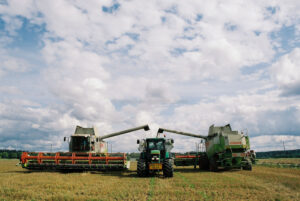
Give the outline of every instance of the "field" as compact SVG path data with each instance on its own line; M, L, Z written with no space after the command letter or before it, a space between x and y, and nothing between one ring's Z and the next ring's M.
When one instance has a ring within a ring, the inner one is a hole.
M276 158L273 158L269 159L260 159L258 160L258 164L265 164L263 163L272 164L298 164L296 165L300 164L300 158L282 158L274 159Z
M0 160L0 161L0 200L300 200L300 169L296 168L287 168L267 167L258 165L253 167L253 171L231 171L214 173L210 172L195 170L192 167L188 168L176 168L174 177L166 179L160 176L145 178L137 178L134 166L130 171L122 172L98 172L76 173L40 172L31 172L16 166L17 160ZM294 159L288 162L295 162Z

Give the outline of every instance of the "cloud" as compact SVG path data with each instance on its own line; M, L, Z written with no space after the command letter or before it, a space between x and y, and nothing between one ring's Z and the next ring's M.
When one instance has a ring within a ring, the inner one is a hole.
M4 76L10 73L21 73L27 71L29 68L27 63L24 59L16 57L10 56L7 51L1 50L0 48L0 77L3 76Z
M274 80L282 91L282 95L286 96L299 95L300 95L300 67L299 69L300 63L300 49L296 47L293 51L281 57L278 61L273 64L270 70L272 74L272 76Z
M230 122L235 130L242 130L247 128L250 136L270 134L276 135L280 134L299 135L299 118L300 112L298 103L292 103L293 99L283 99L278 97L278 93L270 92L267 94L260 95L256 94L242 94L233 97L229 96L221 96L213 100L212 99L204 100L196 104L179 106L174 109L174 113L170 116L168 116L169 121L162 123L166 126L171 126L177 129L198 133L204 130L206 131L211 124L224 125ZM206 134L206 132L201 134Z
M91 0L88 4L78 1L53 1L49 2L28 0L21 2L13 0L0 5L0 77L0 93L5 95L0 98L1 130L0 135L6 141L2 145L20 143L24 140L23 148L42 150L42 146L57 143L57 147L67 148L61 141L61 137L72 133L76 125L89 126L96 125L102 134L124 129L147 123L151 124L154 131L147 134L140 132L111 139L112 143L119 144L113 149L125 151L136 150L135 138L154 136L157 128L161 126L188 131L205 133L211 124L223 125L230 122L236 130L248 128L251 138L269 134L290 136L299 134L299 87L297 69L299 53L299 13L300 5L298 1L280 2L275 1L267 2L256 1L244 3L233 1L222 2L218 1L142 1L138 0L118 2ZM180 151L194 147L194 139L190 139L174 136ZM18 43L18 38L25 38L26 33L32 33L30 40L38 40L38 47L25 47ZM295 27L291 37L286 37L285 33L286 27Z
M281 135L273 136L267 135L264 135L260 136L254 137L250 139L251 141L252 148L257 151L268 151L285 150L283 149L288 150L299 149L300 137L300 136L289 136Z
M21 93L19 89L17 87L11 86L0 86L0 90L1 94L19 94Z

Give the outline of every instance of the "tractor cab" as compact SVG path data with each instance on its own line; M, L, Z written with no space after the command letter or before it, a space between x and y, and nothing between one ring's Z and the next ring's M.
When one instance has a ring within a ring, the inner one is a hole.
M151 161L154 163L160 163L161 155L164 155L165 153L165 139L161 138L150 138L146 140L147 142L147 154L150 159L151 157Z

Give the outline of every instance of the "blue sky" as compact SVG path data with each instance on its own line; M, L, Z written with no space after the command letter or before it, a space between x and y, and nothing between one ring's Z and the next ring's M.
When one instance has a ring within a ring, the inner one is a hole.
M230 123L235 130L247 129L251 138L252 146L256 151L281 150L283 140L288 149L299 149L300 139L300 18L298 1L253 1L244 3L235 1L166 1L90 1L86 3L78 1L11 1L0 1L0 148L23 149L34 151L49 151L52 143L54 150L67 150L67 144L62 141L63 137L71 135L77 125L86 126L96 126L102 135L112 132L148 123L153 130L147 133L139 132L109 139L114 145L114 151L137 151L136 139L148 136L154 136L158 127L163 127L202 134L206 134L211 124L222 125ZM196 139L170 135L175 139L175 151L186 151L193 150Z

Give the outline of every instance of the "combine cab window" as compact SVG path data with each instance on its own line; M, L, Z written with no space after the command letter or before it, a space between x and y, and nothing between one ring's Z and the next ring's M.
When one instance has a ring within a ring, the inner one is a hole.
M86 151L90 151L90 143L89 138L85 137L72 137L72 147L73 151L78 152Z

